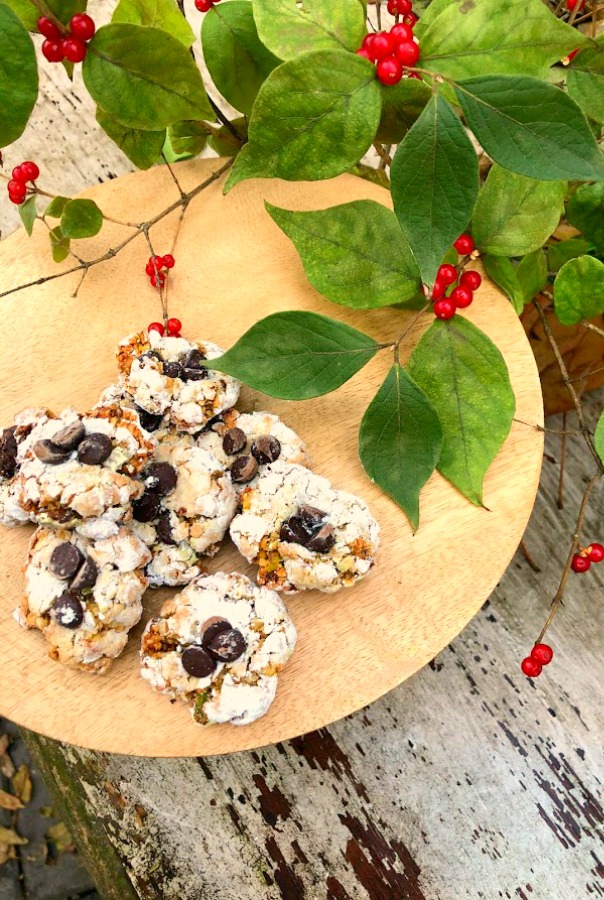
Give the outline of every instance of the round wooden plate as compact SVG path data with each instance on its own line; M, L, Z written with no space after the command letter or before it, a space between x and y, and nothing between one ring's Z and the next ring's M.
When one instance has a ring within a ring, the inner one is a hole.
M382 353L338 392L309 402L287 403L244 392L246 405L276 411L307 441L317 471L367 500L382 529L382 546L374 572L358 586L331 596L310 592L286 599L299 633L299 646L280 680L277 698L268 715L250 726L195 727L185 707L151 691L138 672L138 646L143 623L156 611L169 591L146 592L143 622L132 634L127 650L105 677L70 671L50 660L41 634L21 630L11 617L22 590L22 569L32 528L0 529L0 715L47 736L105 752L166 757L220 754L277 742L326 725L372 702L420 669L453 639L482 605L505 570L524 532L538 486L543 440L538 430L517 422L485 479L485 508L474 507L437 473L421 494L421 526L414 537L402 511L364 476L357 454L357 431L363 413L389 368L390 356ZM346 175L323 183L247 181L224 197L220 181L191 202L175 249L176 265L170 277L170 311L182 319L186 336L207 338L226 348L257 320L278 310L309 309L343 320L385 342L401 333L410 314L387 309L359 313L329 303L310 287L294 247L264 211L264 199L287 208L316 209L367 197L388 205L389 193L363 180ZM0 422L7 423L25 406L42 405L58 410L70 404L84 411L116 377L114 346L121 337L160 317L159 302L143 271L150 251L140 235L113 259L90 269L76 300L71 297L80 277L76 273L2 298ZM541 392L535 362L523 331L507 299L487 281L466 315L493 338L506 358L517 399L517 418L525 423L542 424ZM178 196L164 166L108 182L88 191L107 215L125 221L146 221ZM30 240L21 228L0 246L0 291L59 270L50 259L47 230L38 222ZM77 244L77 252L88 260L97 257L128 235L128 229L107 222L98 237ZM216 159L178 164L178 176L188 190L221 166ZM151 230L154 249L161 254L171 250L179 213L174 213ZM232 545L227 544L207 568L251 572ZM406 358L427 323L410 333L403 349Z

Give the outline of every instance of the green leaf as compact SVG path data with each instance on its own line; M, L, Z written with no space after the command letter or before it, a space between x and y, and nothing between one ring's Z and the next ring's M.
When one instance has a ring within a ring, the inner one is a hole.
M482 251L493 255L518 256L526 254L541 247L557 227L564 210L566 182L546 182L530 179L494 165L489 172L486 182L479 194L472 218L472 234L477 246Z
M557 274L554 284L554 305L557 318L564 325L571 325L604 313L604 263L590 256L582 256L571 260L564 265Z
M478 191L478 163L476 153L459 119L451 107L442 97L434 95L398 148L391 169L392 193L395 211L404 234L418 263L423 281L430 286L445 253L464 229L469 221Z
M41 12L35 6L32 0L1 0L4 4L12 9L22 22L28 31L38 32L37 22ZM46 0L46 4L50 9L64 24L68 23L73 14L84 11L87 5L87 0Z
M69 238L65 237L61 230L61 226L58 225L50 231L49 235L53 259L57 264L65 260L69 254L70 244Z
M222 126L210 137L208 142L210 147L216 152L218 156L233 157L241 151L242 143L246 143L248 131L247 120L244 116L231 121L231 125L239 136L238 139L226 126Z
M18 207L20 216L28 235L31 237L33 230L33 226L37 216L36 199L35 195L32 195L22 204Z
M293 400L309 399L335 390L348 380L374 356L379 346L373 339L343 323L324 316L308 312L293 311L273 314L257 322L225 355L211 361L214 368L238 378L251 387L277 398Z
M168 134L171 146L174 152L178 155L185 155L196 156L202 151L206 144L208 139L208 132L203 122L187 120L170 125L168 129Z
M502 75L478 77L459 82L455 91L469 126L489 155L502 166L525 176L542 180L592 180L604 178L604 160L584 115L576 104L558 88L534 78Z
M65 206L61 218L61 231L66 238L75 239L80 239L94 236L101 230L103 222L103 213L94 201L87 199L70 200Z
M362 464L368 476L386 492L405 511L415 531L419 524L419 493L434 470L439 458L443 436L438 416L429 399L399 364L395 364L365 413L361 424L359 436L359 451Z
M380 204L370 200L360 200L323 210L307 212L291 211L266 204L268 212L277 224L293 242L300 255L305 273L314 288L333 302L352 307L368 309L400 303L413 297L422 289L416 264L399 227L394 213Z
M375 137L380 117L380 92L373 64L359 56L339 50L323 50L303 55L281 65L272 72L262 86L255 102L249 128L249 141L237 159L227 183L226 191L247 177L279 177L288 180L316 180L330 178L349 169L364 155Z
M33 43L26 29L16 14L6 6L0 4L0 147L4 147L18 139L24 131L37 98L38 88L38 78L36 57Z
M482 505L484 476L509 433L515 410L515 400L506 364L500 352L488 337L468 320L458 315L446 322L435 320L416 346L409 363L409 374L430 399L436 410L443 430L443 443L438 470L473 503Z
M381 86L382 104L382 110L380 123L376 137L381 143L399 143L414 123L419 117L432 95L431 89L422 81L411 78L404 78L395 85L389 86Z
M44 0L53 13L59 18L61 22L67 25L74 14L85 11L87 7L87 0Z
M600 253L604 252L604 183L588 185L581 185L567 203L566 214L568 222L576 228L589 240L593 242Z
M160 158L166 134L165 129L161 131L147 131L129 128L121 124L99 107L97 107L96 116L97 121L105 132L131 161L140 169L148 169Z
M357 50L360 46L366 31L363 4L357 0L305 0L302 5L295 0L253 0L253 10L261 42L273 53L281 59L290 59L309 51L342 48L351 51Z
M545 78L551 65L564 57L575 48L588 44L588 39L556 17L541 0L484 0L469 2L465 0L453 0L435 17L432 13L430 26L425 28L423 15L421 21L424 27L419 34L421 38L421 66L454 79L461 79L484 74L525 74Z
M585 115L601 124L604 123L604 36L600 35L592 45L583 49L573 60L567 72L567 85L568 93L583 111Z
M51 201L46 208L44 212L44 216L49 216L55 218L60 218L66 205L72 199L61 196L56 196Z
M209 104L199 70L187 49L175 38L161 30L128 24L110 24L99 29L89 45L82 69L85 84L95 102L125 127L159 132L168 125L183 119L213 119L214 115Z
M509 297L517 314L521 314L526 304L532 300L535 295L546 286L548 275L548 269L545 254L541 248L524 257L517 263L504 257L486 255L481 259L489 276Z
M258 36L252 10L252 3L247 0L231 0L231 2L214 6L204 18L201 35L205 62L215 85L227 102L244 114L250 115L259 89L270 73L281 62L262 43Z
M604 411L600 416L594 434L594 442L595 448L602 461L604 462Z
M581 238L572 238L566 240L551 244L547 248L548 268L550 272L557 272L567 262L571 259L584 255L589 252L592 247L591 243Z
M120 0L112 16L112 23L128 23L141 26L157 28L169 33L188 48L195 42L195 35L185 17L180 11L175 0Z

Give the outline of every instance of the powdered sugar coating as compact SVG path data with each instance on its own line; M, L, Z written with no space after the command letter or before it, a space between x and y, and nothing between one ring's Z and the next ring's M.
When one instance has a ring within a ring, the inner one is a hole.
M186 584L199 574L202 558L215 555L236 510L236 495L231 481L220 462L207 450L195 446L190 436L167 432L158 443L155 462L171 464L177 475L176 490L161 499L163 510L169 517L169 523L173 544L165 543L158 532L158 521L146 522L133 522L134 531L151 549L153 557L146 570L151 586Z
M144 544L127 528L120 528L116 534L102 541L90 542L72 531L51 529L42 527L35 532L31 541L25 576L25 588L23 600L15 613L16 620L22 627L40 629L50 645L49 656L65 665L103 675L113 661L123 650L127 643L129 630L139 622L142 612L141 599L147 586L143 568L150 558L150 553ZM80 595L84 610L84 617L80 626L74 629L60 625L50 607L69 587L69 583L53 574L50 567L50 559L55 548L66 542L74 544L84 556L90 557L99 567L95 585Z
M191 351L199 351L207 361L222 355L223 351L215 344L205 341L191 342L182 338L161 336L153 330L147 335L143 332L125 338L118 347L118 363L121 375L120 383L136 405L154 415L166 415L171 425L178 430L194 433L202 429L209 420L235 404L239 395L240 383L235 379L206 367L207 376L199 380L191 380L180 377L169 377L164 371L164 363L181 363ZM159 357L147 354L153 350Z
M141 661L142 675L154 689L174 698L186 701L196 724L229 722L238 725L248 724L266 713L275 696L279 672L292 655L296 640L296 631L282 601L274 591L256 586L246 577L237 573L217 573L213 575L200 575L177 596L166 601L159 615L148 623L142 639ZM183 650L193 645L201 646L205 623L214 618L226 620L244 636L246 649L235 662L217 664L215 670L205 678L196 678L186 672L182 663Z
M31 521L30 514L19 505L19 492L17 478L22 462L31 444L30 436L35 427L52 419L54 415L50 410L43 408L28 408L16 415L12 426L8 430L12 431L17 447L14 472L10 477L3 476L0 470L0 524L10 527L23 524Z
M256 486L243 494L242 501L243 510L232 522L230 531L233 541L247 560L259 565L258 582L289 593L297 590L316 589L329 593L351 586L369 573L379 544L379 526L362 500L352 494L334 489L327 480L300 466L277 461L265 469ZM280 527L304 505L315 507L326 513L325 523L332 526L335 537L334 545L327 553L314 552L301 544L280 540Z

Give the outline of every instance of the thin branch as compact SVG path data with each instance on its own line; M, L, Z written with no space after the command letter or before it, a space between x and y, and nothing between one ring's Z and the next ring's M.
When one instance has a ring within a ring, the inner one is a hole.
M561 435L560 452L560 464L558 484L557 506L560 511L564 508L564 481L566 457L566 434L564 431ZM563 418L563 425L566 426L567 413L564 411Z
M383 146L376 141L373 146L381 160L384 166L392 166L392 159L389 154L384 148Z
M581 327L593 332L604 338L604 329L600 328L592 323L585 321L578 323Z
M571 383L576 383L583 382L595 375L600 374L604 372L604 367L601 367L594 370L588 371L584 374L571 379Z
M209 95L208 97L209 102L217 118L238 141L240 145L243 145L244 139L227 117Z
M513 421L531 428L543 433L549 433L559 435L578 436L583 433L579 430L560 430L551 428L534 423L529 423L515 417Z
M162 151L162 157L167 168L180 194L181 199L185 199L186 193L183 189L172 167L166 157Z
M399 360L399 351L400 345L409 332L410 332L421 317L430 307L430 302L427 302L416 314L408 325L401 334L395 343L391 346L393 350L395 364L398 364Z
M532 556L529 552L524 539L520 543L520 547L526 560L530 567L534 572L539 573L542 571L538 564L533 560Z

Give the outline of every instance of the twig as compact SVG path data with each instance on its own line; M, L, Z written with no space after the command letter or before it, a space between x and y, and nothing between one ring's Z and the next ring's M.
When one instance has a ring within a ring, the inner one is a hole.
M600 374L604 372L604 367L601 367L594 370L588 371L584 374L571 379L571 383L576 383L585 381L595 375Z
M183 189L172 167L166 157L162 151L162 157L175 184L179 192L182 200L186 197L186 193Z
M399 360L399 349L401 343L407 335L413 328L422 315L430 308L430 304L428 301L416 314L408 325L401 334L397 340L392 346L394 356L395 364L398 364Z
M238 141L241 146L244 142L242 135L237 130L227 117L208 94L209 102L217 118Z
M39 278L10 289L0 292L0 298L7 296L28 288L40 285L52 280L86 269L87 270L93 266L113 258L125 247L141 234L178 208L187 208L190 202L199 194L222 176L233 165L233 159L230 159L203 182L187 193L184 198L179 198L147 222L137 224L135 231L113 248L94 260L86 261L61 272Z
M533 428L539 432L560 435L578 436L583 433L579 430L563 430L555 429L540 425L536 423L530 423L514 417L513 421L520 424Z
M560 464L558 484L557 506L559 510L562 510L564 506L564 500L563 496L564 490L564 480L566 456L566 434L564 431L561 435L560 456ZM565 427L566 423L567 413L564 411L563 418L563 424Z
M593 324L589 322L583 321L579 323L581 327L593 332L604 338L604 330Z
M392 159L383 147L376 141L373 145L381 160L385 166L392 166Z
M529 552L524 539L520 543L520 547L527 562L532 570L537 573L540 573L542 570L534 560Z

